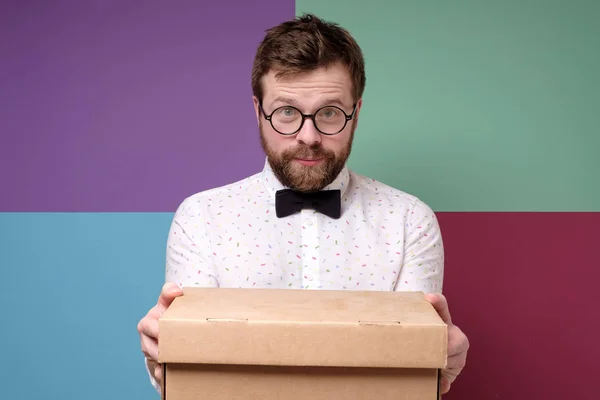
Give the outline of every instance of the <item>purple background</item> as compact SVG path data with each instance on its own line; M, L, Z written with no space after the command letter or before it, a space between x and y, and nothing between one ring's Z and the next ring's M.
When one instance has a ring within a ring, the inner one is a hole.
M264 160L252 107L250 79L252 58L266 28L294 16L294 2L269 0L253 1L67 1L35 2L35 6L25 6L22 1L2 2L0 9L0 179L3 194L0 198L0 211L129 211L144 212L173 211L186 195L240 179L261 169Z

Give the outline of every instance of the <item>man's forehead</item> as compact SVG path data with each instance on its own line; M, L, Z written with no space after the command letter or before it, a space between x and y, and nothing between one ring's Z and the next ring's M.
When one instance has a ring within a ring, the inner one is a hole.
M280 70L274 69L270 70L262 79L263 91L265 100L273 101L276 98L288 98L323 97L337 99L341 101L348 100L345 98L352 98L352 83L349 73L344 69L331 67L326 69L322 68L308 72L280 74Z
M331 79L341 80L351 82L351 78L350 73L347 67L340 63L334 63L334 64L323 66L317 68L299 72L286 70L285 68L275 66L269 69L263 78L273 82L284 83L290 83L302 81L312 81L322 79L330 80Z

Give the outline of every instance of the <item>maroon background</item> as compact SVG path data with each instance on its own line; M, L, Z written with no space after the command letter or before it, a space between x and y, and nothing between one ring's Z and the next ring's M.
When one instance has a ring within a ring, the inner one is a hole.
M600 213L438 213L444 236L447 256L445 290L454 322L464 330L471 342L468 365L446 398L452 400L509 399L513 400L542 399L546 400L585 399L598 399L598 361L600 357L600 323L598 282L600 278L597 247L600 236Z

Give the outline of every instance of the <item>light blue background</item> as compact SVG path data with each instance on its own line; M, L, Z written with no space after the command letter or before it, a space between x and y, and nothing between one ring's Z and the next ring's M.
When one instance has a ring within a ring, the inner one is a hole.
M0 213L1 283L0 300L4 310L0 331L2 361L0 365L1 398L13 400L54 399L143 399L158 398L146 375L136 324L155 303L164 279L165 247L172 213L38 213L16 214Z

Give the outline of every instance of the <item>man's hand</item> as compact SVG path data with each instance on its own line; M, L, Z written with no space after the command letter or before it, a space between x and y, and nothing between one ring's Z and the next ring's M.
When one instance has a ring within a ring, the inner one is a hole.
M140 335L141 347L147 361L149 370L153 375L159 385L162 385L162 366L158 362L158 348L159 326L159 319L167 308L168 308L176 297L183 295L183 290L173 283L166 283L163 287L157 303L146 315L138 324L137 328Z
M466 363L467 353L470 346L467 336L462 332L460 328L453 324L451 318L446 298L441 294L426 294L426 298L434 307L442 319L448 326L448 356L447 367L442 371L441 390L442 394L447 393L455 379L460 374Z

